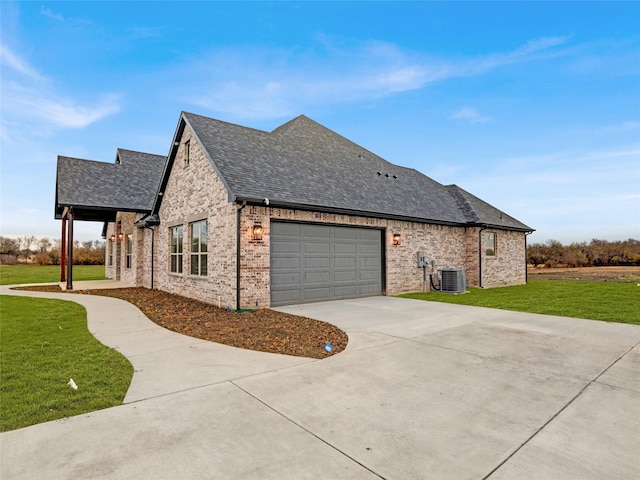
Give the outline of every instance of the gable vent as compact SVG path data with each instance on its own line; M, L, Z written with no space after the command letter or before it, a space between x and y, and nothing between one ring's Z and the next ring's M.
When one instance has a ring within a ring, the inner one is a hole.
M444 269L438 271L438 275L440 280L440 289L442 292L453 293L462 293L466 291L466 272L464 269L456 268Z

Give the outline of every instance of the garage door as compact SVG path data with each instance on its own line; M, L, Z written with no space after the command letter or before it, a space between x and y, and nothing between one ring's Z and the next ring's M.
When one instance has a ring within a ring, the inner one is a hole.
M349 227L276 222L271 222L270 240L271 244L270 256L271 260L271 305L274 306L377 295L382 293L382 230Z

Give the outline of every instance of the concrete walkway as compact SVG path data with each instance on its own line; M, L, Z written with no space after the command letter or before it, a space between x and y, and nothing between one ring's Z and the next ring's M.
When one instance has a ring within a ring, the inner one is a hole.
M102 342L115 346L129 357L137 372L124 406L0 434L1 479L34 478L245 478L316 478L561 479L640 478L640 326L635 326L381 297L282 308L282 310L332 322L349 332L349 347L341 354L318 361L238 350L177 335L153 325L134 307L115 299L61 294L37 294L81 302L87 307L90 329Z
M88 281L73 281L73 290L79 291L88 290L123 288L130 288L134 286L132 285L121 281L115 280L92 280ZM61 289L66 291L67 287L66 282L59 282L58 285Z
M136 307L125 301L108 297L13 290L8 287L0 287L0 294L60 299L80 303L87 311L88 329L100 342L119 351L131 362L134 368L134 376L123 403L132 402L222 382L245 376L284 368L314 361L306 358L277 355L241 349L194 338L176 333L159 326L150 320ZM117 288L129 285L114 281L74 282L74 290Z

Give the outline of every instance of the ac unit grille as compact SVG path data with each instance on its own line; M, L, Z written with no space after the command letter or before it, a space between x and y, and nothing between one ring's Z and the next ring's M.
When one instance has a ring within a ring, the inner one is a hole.
M462 293L466 291L466 271L463 269L445 269L439 270L440 284L440 289L442 292L455 293Z

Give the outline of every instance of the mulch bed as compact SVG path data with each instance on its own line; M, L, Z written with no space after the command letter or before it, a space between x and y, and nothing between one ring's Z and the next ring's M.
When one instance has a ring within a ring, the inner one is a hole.
M340 352L345 349L349 339L345 332L328 323L266 309L259 309L253 312L236 313L210 304L161 291L139 287L133 288L109 289L67 292L67 293L98 295L113 297L128 301L136 306L151 320L161 326L173 331L193 337L246 349L313 358L324 358ZM57 285L19 287L24 290L62 292ZM333 345L333 349L330 353L324 349L327 343Z

